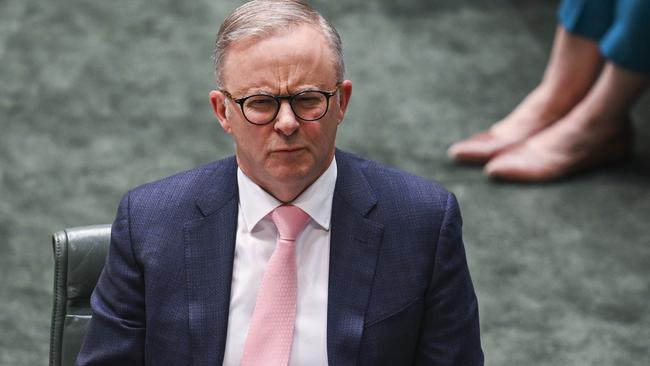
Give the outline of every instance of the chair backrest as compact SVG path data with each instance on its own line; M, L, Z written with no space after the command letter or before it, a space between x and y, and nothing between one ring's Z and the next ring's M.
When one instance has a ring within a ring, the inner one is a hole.
M110 225L99 225L71 228L54 233L52 239L55 263L54 272L54 296L50 342L50 366L62 366L73 365L82 343L91 314L90 303L90 297L104 265L110 241Z

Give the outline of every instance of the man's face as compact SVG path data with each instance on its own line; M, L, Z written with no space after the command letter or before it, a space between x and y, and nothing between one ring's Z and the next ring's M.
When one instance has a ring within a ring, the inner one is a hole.
M210 98L216 115L225 131L233 136L236 146L237 161L243 172L264 189L282 200L294 199L279 192L288 187L300 187L298 194L317 179L328 167L333 157L337 127L342 122L351 93L352 83L348 79L340 85L337 93L331 97L327 113L319 121L309 122L298 120L287 101L282 101L277 117L268 125L255 125L248 122L243 115L240 106L219 91L211 91ZM236 99L255 94L291 95L307 90L336 91L336 72L333 53L323 35L316 29L305 25L288 32L279 34L262 40L247 40L233 45L228 52L223 66L224 88Z

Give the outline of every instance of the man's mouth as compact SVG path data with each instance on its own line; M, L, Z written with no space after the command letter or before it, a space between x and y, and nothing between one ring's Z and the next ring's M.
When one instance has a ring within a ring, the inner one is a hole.
M278 148L273 150L272 152L275 153L293 153L298 152L304 150L304 148L302 147L288 147L284 148Z

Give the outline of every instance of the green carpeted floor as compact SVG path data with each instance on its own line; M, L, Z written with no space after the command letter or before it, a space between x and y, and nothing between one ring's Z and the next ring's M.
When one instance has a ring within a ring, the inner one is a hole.
M465 242L480 303L483 344L488 365L650 365L650 96L646 95L634 112L637 129L637 158L627 165L577 177L556 184L527 186L489 182L477 168L453 166L445 157L445 148L457 139L484 128L508 112L541 78L554 30L557 1L455 0L359 0L340 2L313 1L334 22L343 36L349 78L355 83L351 109L339 132L339 146L366 156L442 182L459 196L465 220ZM212 85L210 52L219 23L240 2L208 0L179 1L171 0L60 1L0 0L0 365L43 365L47 363L52 289L50 233L65 227L111 222L120 196L130 187L231 154L232 144L213 118L207 97Z

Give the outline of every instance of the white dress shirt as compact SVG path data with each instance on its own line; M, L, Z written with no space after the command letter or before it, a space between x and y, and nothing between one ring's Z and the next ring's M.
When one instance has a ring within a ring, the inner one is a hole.
M310 217L306 227L296 240L296 261L298 274L297 303L294 336L289 366L312 366L327 365L327 315L331 212L333 195L337 174L336 162L334 158L327 170L309 187L291 203L306 212ZM270 217L270 213L282 203L254 183L251 179L238 168L239 207L226 346L223 366L239 366L242 356L250 321L254 308L259 287L267 264L274 250L278 234L275 226Z

